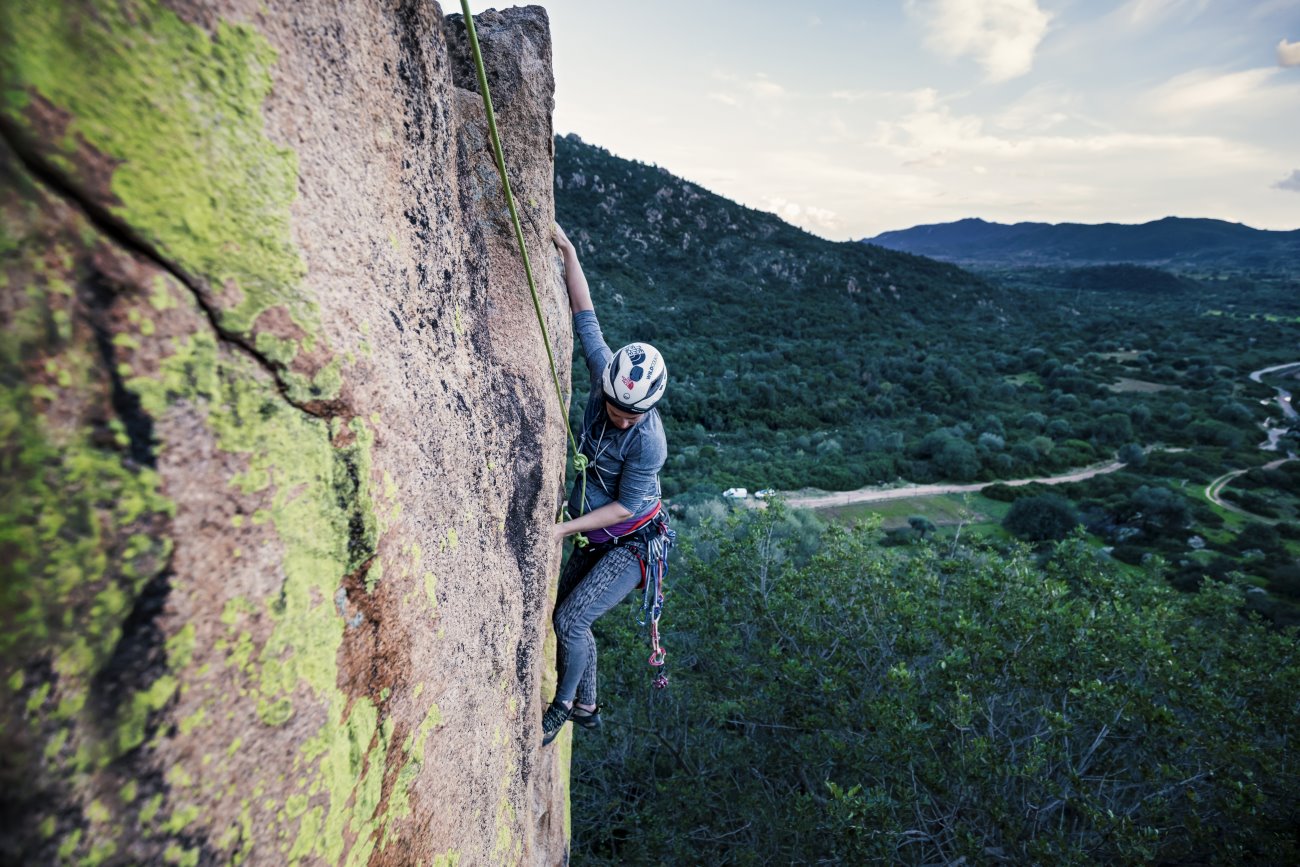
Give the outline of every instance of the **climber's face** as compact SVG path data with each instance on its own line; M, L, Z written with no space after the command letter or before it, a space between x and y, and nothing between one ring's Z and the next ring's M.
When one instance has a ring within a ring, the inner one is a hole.
M605 403L607 415L611 423L620 429L625 430L631 427L640 421L644 417L644 413L634 413L625 411L615 406L607 400Z

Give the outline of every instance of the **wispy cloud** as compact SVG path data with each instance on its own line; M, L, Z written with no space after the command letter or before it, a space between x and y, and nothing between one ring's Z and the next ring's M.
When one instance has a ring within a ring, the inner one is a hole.
M1276 182L1272 186L1276 189L1300 193L1300 169L1292 171L1289 176Z
M951 58L970 57L983 67L990 81L999 82L1023 75L1031 69L1036 51L1048 28L1050 16L1039 7L1037 0L908 0L907 8L922 19L928 32L926 42L932 50Z
M745 76L721 71L713 73L714 80L721 83L723 88L707 93L708 99L730 106L739 106L746 103L776 103L789 94L786 88L762 73Z
M990 130L982 116L956 114L940 100L935 91L927 89L915 93L914 109L898 119L881 123L874 144L886 148L910 166L933 167L954 164L965 166L978 158L982 163L998 159L1016 163L1032 159L1046 163L1123 154L1143 154L1148 159L1156 155L1166 161L1180 154L1214 154L1218 166L1251 164L1258 156L1257 150L1216 136L1114 131L1105 131L1079 135L1048 134Z
M1220 73L1209 70L1196 70L1177 76L1153 91L1154 103L1158 110L1168 113L1179 114L1217 108L1224 105L1238 104L1255 96L1275 73L1276 68L1258 68L1229 73Z
M775 98L783 96L787 93L786 88L771 79L766 73L760 73L745 75L721 71L716 71L713 75L713 79L725 83L739 92L756 98Z
M1207 112L1236 111L1253 111L1260 114L1270 114L1286 110L1300 101L1300 83L1279 80L1279 67L1262 67L1226 73L1216 70L1194 70L1175 77L1149 92L1145 100L1152 110L1170 116L1190 116Z
M1042 132L1061 125L1072 118L1067 111L1075 100L1072 94L1055 85L1035 86L992 118L996 125L1006 130L1030 132Z
M1188 20L1197 16L1207 7L1209 0L1130 0L1115 12L1114 17L1131 28L1142 29L1164 23L1172 19Z
M1286 67L1293 67L1300 66L1300 42L1289 42L1284 37L1278 44L1276 48L1277 59L1279 66Z
M869 90L859 90L837 89L831 91L829 95L832 100L851 103L891 96L888 92Z
M753 96L766 99L783 97L786 93L786 89L781 85L772 81L765 76L760 75L744 82L744 85Z

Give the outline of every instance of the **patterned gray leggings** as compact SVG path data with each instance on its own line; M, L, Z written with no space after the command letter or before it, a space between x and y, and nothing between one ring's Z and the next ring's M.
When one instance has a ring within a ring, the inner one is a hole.
M632 550L621 545L611 549L602 556L590 554L576 547L561 577L553 620L557 638L557 667L558 681L555 700L561 702L576 701L585 705L596 704L597 650L591 627L594 621L623 600L638 584L641 576L639 561Z

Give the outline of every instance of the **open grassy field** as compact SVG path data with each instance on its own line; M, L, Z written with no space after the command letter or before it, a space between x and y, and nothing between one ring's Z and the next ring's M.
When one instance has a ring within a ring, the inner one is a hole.
M1106 387L1111 391L1118 393L1155 393L1176 387L1147 381L1123 377L1121 377Z
M820 510L820 514L827 519L843 523L851 523L873 515L879 515L885 530L908 526L908 517L924 516L942 530L964 524L966 530L980 528L1000 530L1000 523L1011 505L976 494L951 494L831 507Z
M1032 371L1011 375L1007 375L1003 377L1004 381L1017 386L1030 386L1038 388L1042 388L1042 382L1040 376Z

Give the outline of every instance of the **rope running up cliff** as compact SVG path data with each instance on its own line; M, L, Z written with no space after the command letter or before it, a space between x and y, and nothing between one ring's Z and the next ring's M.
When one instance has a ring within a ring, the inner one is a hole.
M582 487L582 503L586 503L586 476L587 458L580 450L570 424L546 324L544 320L519 217L507 173L503 150L496 122L484 65L473 18L466 0L460 1L484 106L495 163L501 180L516 239L523 261L528 285L536 316L541 332L574 463L575 472L580 476ZM586 538L577 533L578 545L585 546Z

